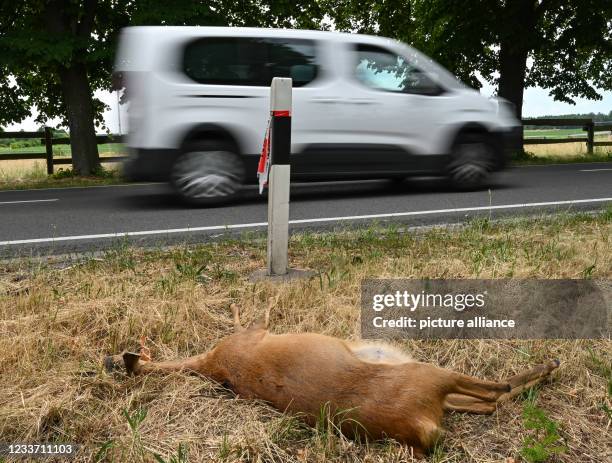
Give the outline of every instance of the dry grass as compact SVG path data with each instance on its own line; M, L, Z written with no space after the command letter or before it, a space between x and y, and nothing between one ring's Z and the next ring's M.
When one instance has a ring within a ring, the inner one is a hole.
M539 157L556 157L562 160L566 158L582 157L587 156L586 142L569 143L547 144L533 145L529 144L527 139L525 145L525 150ZM612 146L595 146L593 155L604 155L609 154L612 150ZM612 134L604 137L598 137L595 141L612 141Z
M113 178L76 177L74 178L54 178L47 175L46 170L46 162L41 160L2 160L0 154L0 189L21 189L54 187L69 186L83 186L103 184L116 183L123 181L118 174ZM118 172L118 163L102 163L102 167L108 171ZM71 165L56 165L53 172L57 173L61 169L71 168Z
M291 264L318 270L323 277L288 284L248 283L248 273L264 265L265 247L259 240L227 241L189 248L178 247L168 251L145 251L119 246L104 256L79 263L27 262L5 264L0 274L0 375L3 384L0 399L0 434L5 442L71 441L83 444L77 461L153 462L156 452L166 461L179 462L178 445L186 447L189 461L370 462L412 461L409 450L393 442L362 444L349 441L323 428L314 430L264 404L237 399L207 380L182 376L129 378L104 374L100 366L103 355L131 348L141 335L147 336L154 358L166 359L203 352L231 331L228 304L234 300L242 307L246 323L261 314L267 296L279 295L279 303L271 318L273 332L312 331L347 338L359 337L360 282L364 277L447 278L554 278L612 278L612 211L600 216L570 216L496 225L481 220L460 231L434 230L421 235L403 234L392 228L330 234L305 234L291 238ZM482 377L503 378L548 358L560 358L562 366L532 401L560 426L560 434L567 451L549 460L556 462L605 462L611 455L609 386L612 344L609 340L571 341L490 341L480 340L412 341L401 344L416 358ZM527 429L522 415L524 398L504 404L492 417L451 414L445 421L448 435L427 461L434 463L521 461L519 454L525 438L535 433Z
M2 160L0 157L0 183L3 183L15 181L30 181L40 179L46 177L46 166L45 161L37 160Z

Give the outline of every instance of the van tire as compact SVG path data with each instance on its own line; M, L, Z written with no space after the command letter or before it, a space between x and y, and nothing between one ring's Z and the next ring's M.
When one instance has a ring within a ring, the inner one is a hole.
M490 142L484 134L472 133L464 133L459 136L453 145L450 162L447 166L447 175L453 187L458 190L467 191L479 189L489 185L492 173L495 167L495 152L493 147Z
M184 148L172 167L170 174L170 183L176 193L185 201L191 204L201 206L208 206L224 204L234 199L239 193L245 178L245 170L243 162L230 146L221 142L207 141L192 142Z

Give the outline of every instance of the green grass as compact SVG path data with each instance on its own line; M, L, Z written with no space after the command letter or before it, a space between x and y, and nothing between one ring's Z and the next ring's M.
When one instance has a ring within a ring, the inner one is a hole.
M571 128L567 129L524 129L524 137L541 138L556 138L579 137L584 137L586 140L587 132L579 128ZM595 135L596 137L601 136L606 136L608 132L596 132Z
M561 424L555 420L549 417L546 411L536 405L538 394L537 388L532 388L524 392L525 400L523 407L522 418L524 427L529 433L523 440L523 444L520 450L520 454L528 463L544 463L548 461L555 455L563 454L567 452L567 447L563 443L563 438L561 434Z

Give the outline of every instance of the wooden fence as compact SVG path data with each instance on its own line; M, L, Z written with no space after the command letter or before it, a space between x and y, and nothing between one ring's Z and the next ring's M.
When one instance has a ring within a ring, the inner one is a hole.
M570 143L582 142L587 144L587 153L592 154L595 146L612 146L612 141L595 141L595 131L612 131L612 121L596 122L590 119L564 119L550 118L548 119L522 119L523 126L573 127L580 128L586 132L586 137L546 138L523 138L523 145ZM41 145L45 147L45 152L35 153L0 153L0 160L45 159L48 175L53 174L53 165L72 164L72 157L58 158L53 156L53 145L65 145L70 144L70 139L66 137L55 138L51 129L47 126L43 132L0 132L0 139L40 139ZM121 143L124 137L116 135L96 135L97 144L112 143ZM125 156L101 157L102 162L118 162L124 160Z
M49 175L53 174L53 165L72 164L72 157L53 157L53 145L70 145L70 138L66 137L53 137L52 129L46 126L44 132L0 132L0 139L40 139L41 145L45 147L45 152L25 153L0 153L0 160L45 159L46 161L47 172ZM116 135L96 135L97 144L112 143L122 143L123 137ZM118 162L124 160L126 156L101 157L101 161L106 162Z
M586 132L586 137L547 138L527 138L523 137L523 145L573 143L579 142L586 143L588 154L593 154L593 150L595 146L612 146L612 141L595 141L595 131L612 131L612 121L596 122L590 119L572 119L551 118L547 119L522 119L523 126L536 126L540 127L544 126L551 127L573 127L580 128Z

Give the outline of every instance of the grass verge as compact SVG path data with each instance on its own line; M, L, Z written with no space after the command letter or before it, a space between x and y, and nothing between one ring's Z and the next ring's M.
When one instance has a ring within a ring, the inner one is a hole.
M512 160L512 165L535 165L558 164L592 163L605 162L612 162L612 151L607 151L596 152L592 154L581 153L579 154L536 154L531 151L525 151Z
M246 323L260 316L268 296L279 295L279 304L272 314L271 329L276 332L312 331L347 338L359 337L360 280L369 277L436 278L612 278L612 209L600 215L571 215L494 224L481 219L460 230L435 229L419 234L401 233L394 227L324 234L307 233L291 237L290 250L291 265L315 269L321 276L284 284L248 283L248 274L264 265L266 247L260 240L229 240L192 247L181 246L166 250L138 250L120 244L102 257L75 262L10 262L0 270L0 434L5 442L71 441L83 444L76 461L141 462L158 461L396 462L413 460L408 450L392 441L359 444L343 438L329 426L305 427L297 417L283 414L262 403L237 399L210 381L181 375L134 378L109 376L101 370L102 356L133 347L141 335L147 338L154 358L167 359L204 352L232 330L228 305L235 301L242 307ZM483 340L409 341L398 343L416 358L484 378L501 379L549 358L559 358L562 366L538 392L506 403L492 416L453 414L444 419L447 435L436 447L428 462L484 463L535 460L548 451L553 462L603 462L610 453L610 366L612 362L612 342L608 340L531 340L527 341Z
M103 163L101 169L92 176L76 176L70 167L56 168L55 173L47 176L45 163L41 161L23 160L0 161L0 190L16 190L69 187L81 187L120 184L126 182L117 168L117 164Z

